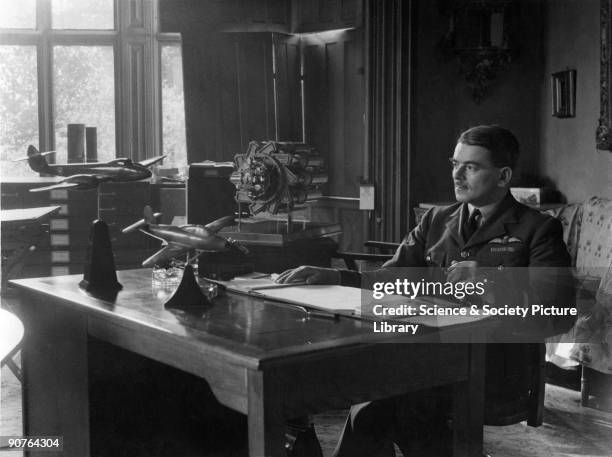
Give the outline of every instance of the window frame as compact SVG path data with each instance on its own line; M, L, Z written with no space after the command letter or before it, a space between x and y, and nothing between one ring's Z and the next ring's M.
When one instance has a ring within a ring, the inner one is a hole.
M159 17L158 0L113 0L114 16L114 30L78 29L52 29L51 1L47 0L36 0L36 29L0 29L0 45L36 46L37 56L39 150L55 150L53 74L53 46L91 46L95 45L112 46L114 59L115 157L126 157L136 161L160 155L162 150L161 61L161 46L167 44L181 44L181 35L177 33L160 33L159 28Z

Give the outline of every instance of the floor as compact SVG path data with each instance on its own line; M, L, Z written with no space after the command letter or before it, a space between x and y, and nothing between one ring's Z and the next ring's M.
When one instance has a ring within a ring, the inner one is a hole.
M539 428L528 427L525 423L502 427L485 427L485 450L493 457L515 457L519 456L532 457L612 457L612 414L594 409L580 407L580 393L575 390L548 384L546 389L545 414L545 423ZM7 367L3 367L1 372L0 413L0 436L21 435L21 401L19 383ZM345 412L339 411L319 415L315 417L315 427L324 452L325 457L331 456L344 420ZM11 451L0 451L0 456L21 457L22 453Z

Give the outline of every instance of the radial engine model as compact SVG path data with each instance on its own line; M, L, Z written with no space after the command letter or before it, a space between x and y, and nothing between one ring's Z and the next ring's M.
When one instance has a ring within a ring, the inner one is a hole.
M236 199L238 203L248 204L252 215L265 211L274 214L281 212L290 212L298 206L308 201L315 200L322 196L321 186L328 181L328 176L324 172L324 161L314 148L302 143L294 143L269 141L263 142L251 141L246 153L235 155L236 170L231 175L231 181L236 187Z

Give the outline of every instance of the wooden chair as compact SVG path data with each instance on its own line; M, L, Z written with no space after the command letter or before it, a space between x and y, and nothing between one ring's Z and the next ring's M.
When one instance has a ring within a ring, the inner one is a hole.
M20 382L22 381L22 372L20 368L13 359L13 358L21 348L21 344L24 333L24 328L20 319L12 313L4 309L0 309L0 352L1 366L7 365Z
M518 343L506 345L522 355L521 359L527 364L521 367L526 370L527 383L520 388L520 399L499 407L494 399L487 402L495 406L485 410L485 416L484 421L485 425L502 426L526 421L529 426L536 427L542 425L544 408L546 362L545 357L546 353L545 344L541 343ZM488 357L489 372L491 372L491 361ZM486 346L494 351L493 345Z

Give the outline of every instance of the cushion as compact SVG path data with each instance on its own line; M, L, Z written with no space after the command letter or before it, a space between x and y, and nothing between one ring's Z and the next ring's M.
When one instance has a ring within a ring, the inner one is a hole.
M583 205L578 203L574 203L551 209L544 212L556 218L561 222L563 229L563 238L571 258L572 265L576 266L576 261L578 246L581 224Z

